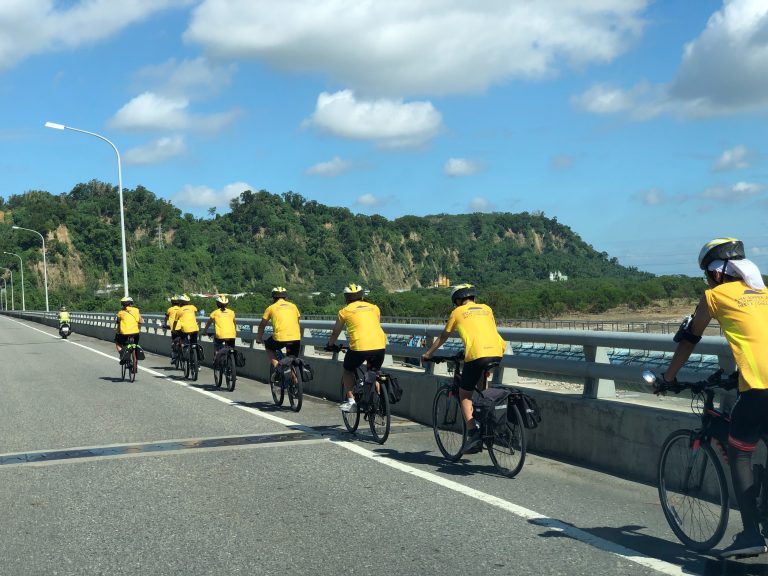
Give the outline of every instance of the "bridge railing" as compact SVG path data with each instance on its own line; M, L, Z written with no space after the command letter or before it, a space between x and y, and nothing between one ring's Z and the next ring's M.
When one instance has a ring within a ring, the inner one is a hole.
M621 332L593 330L500 327L499 331L508 345L501 363L493 376L494 381L509 384L516 383L519 370L540 374L579 380L583 383L582 395L587 398L615 398L615 381L640 382L643 358L652 366L651 358L655 357L657 366L664 364L664 354L674 351L676 345L668 334ZM447 366L428 363L422 366L418 359L442 332L443 324L383 323L382 327L388 338L385 366L399 365L428 374L446 374ZM301 355L306 356L321 356L339 361L339 354L324 353L323 349L334 324L334 320L301 320L303 333ZM704 336L696 349L697 354L710 356L727 371L736 369L730 348L724 338L719 336ZM70 317L74 331L79 323L110 328L115 326L115 315L110 313L71 312ZM237 323L237 336L244 347L256 348L255 339L260 318L238 318ZM164 316L160 314L145 314L141 331L162 335L167 333ZM636 361L629 363L611 363L618 350L629 351ZM26 311L25 316L56 320L56 313L33 312ZM461 340L449 339L444 346L445 351L461 349ZM702 377L691 366L680 374L682 379ZM207 318L198 316L200 328L204 326ZM272 328L268 326L264 336L270 336ZM540 353L547 348L550 353Z

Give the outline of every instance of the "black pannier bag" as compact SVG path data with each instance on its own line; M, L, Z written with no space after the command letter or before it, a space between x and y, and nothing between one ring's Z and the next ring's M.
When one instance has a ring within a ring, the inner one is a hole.
M513 389L512 400L516 405L521 416L524 427L531 429L536 428L541 421L541 413L535 398L534 398L518 389Z
M235 349L234 351L235 355L235 361L236 367L241 368L245 366L246 362L246 360L244 354L239 350Z
M144 351L139 345L136 346L137 360L145 360L145 355Z
M382 378L383 383L386 385L389 398L391 404L395 404L399 402L402 398L403 390L399 383L397 378L391 375L388 375Z
M300 359L296 359L295 364L296 365L302 382L308 382L314 379L314 372L311 366L307 361Z
M482 392L475 392L472 399L475 412L475 417L480 420L483 424L492 428L502 425L506 422L509 406L509 397L513 394L509 389L501 388L490 388Z

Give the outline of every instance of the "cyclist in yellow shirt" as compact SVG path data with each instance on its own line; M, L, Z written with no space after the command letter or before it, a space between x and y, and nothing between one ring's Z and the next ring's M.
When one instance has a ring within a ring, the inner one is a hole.
M470 284L462 284L455 287L450 296L455 307L449 318L444 330L422 357L426 361L441 347L450 336L456 330L463 342L465 350L464 365L459 395L463 417L467 424L468 435L464 450L465 453L472 453L480 448L482 439L477 422L473 418L472 394L485 369L489 364L501 361L504 352L505 342L498 333L492 309L488 305L475 303L476 289Z
M217 309L212 312L203 329L203 333L206 333L211 324L214 323L215 330L215 334L211 336L214 340L214 355L223 347L225 343L233 347L235 346L236 335L235 312L228 307L229 301L228 297L222 294L217 297L216 301Z
M180 309L176 314L174 324L174 329L179 332L180 336L191 345L196 345L198 341L199 326L197 318L197 313L198 309L192 304L188 295L183 294L179 296Z
M70 321L70 315L65 306L61 306L60 308L59 315L59 323L60 325L66 323L68 324Z
M287 300L287 291L282 285L272 289L271 295L273 299L273 303L265 309L260 323L257 330L256 344L264 344L271 366L270 372L279 364L276 356L276 351L285 348L287 355L297 357L300 352L301 329L299 323L300 313L296 305ZM266 326L271 320L274 334L265 341L263 336Z
M128 339L132 338L134 343L138 344L140 336L140 331L139 327L144 321L140 314L139 309L133 305L134 301L131 297L127 296L121 299L121 303L122 309L116 314L116 334L114 340L119 357L121 355L123 347L128 343Z
M171 305L167 310L165 316L165 328L171 330L171 339L172 343L171 348L171 363L174 363L176 359L173 344L180 337L180 333L174 330L173 327L175 323L175 319L176 315L180 309L179 302L179 296L174 294L171 298Z
M751 464L752 456L761 437L768 433L768 293L761 274L756 265L745 257L743 242L735 238L717 238L704 245L699 253L699 266L704 272L709 289L705 291L693 315L684 321L673 340L678 343L668 368L660 377L664 382L674 382L678 373L690 356L713 317L718 321L731 348L739 371L739 397L732 410L727 448L734 490L741 514L744 530L737 535L732 545L721 552L721 557L766 553L768 549L760 530L756 498L760 488L755 482Z
M385 357L386 336L381 327L380 320L380 309L374 304L364 301L364 289L359 285L352 283L345 287L344 292L346 306L339 311L337 319L327 344L328 348L334 346L343 328L346 331L349 343L349 349L344 357L342 378L345 399L340 405L341 410L345 412L355 412L357 408L353 393L355 377L355 370L365 362L371 362L372 367L377 370L381 368Z

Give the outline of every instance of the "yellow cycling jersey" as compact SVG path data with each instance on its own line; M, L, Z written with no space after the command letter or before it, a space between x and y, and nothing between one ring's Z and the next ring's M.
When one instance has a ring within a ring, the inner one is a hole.
M469 302L461 306L456 307L451 314L445 328L449 332L457 331L465 346L465 363L480 358L504 356L505 343L497 330L492 310L488 305Z
M271 320L273 328L273 339L280 342L286 342L297 341L301 339L301 332L299 324L300 313L295 304L286 300L281 298L265 309L262 320Z
M141 317L139 309L133 306L128 306L117 313L117 318L119 322L118 329L118 333L125 335L139 334L139 321Z
M220 339L231 339L236 338L235 311L229 308L221 309L217 308L214 312L211 313L210 318L214 323L215 329L215 338Z
M59 315L59 322L62 323L69 323L70 321L70 317L69 312L60 312Z
M193 304L186 304L188 305L181 306L175 317L174 330L186 333L194 333L199 331L199 325L196 316L198 309Z
M175 305L168 308L166 312L167 325L173 328L175 320L176 315L180 309L180 306Z
M718 321L731 348L739 371L739 391L751 389L768 389L768 290L754 290L740 280L721 284L704 292L710 315Z
M380 325L380 309L374 304L360 300L350 303L339 311L338 318L344 322L350 349L354 351L365 351L386 349L386 336Z

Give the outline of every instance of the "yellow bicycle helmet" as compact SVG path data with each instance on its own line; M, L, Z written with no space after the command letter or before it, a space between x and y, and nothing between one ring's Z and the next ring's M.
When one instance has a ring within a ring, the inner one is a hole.
M459 302L469 298L476 298L476 290L474 286L468 283L458 284L460 285L455 286L451 294L451 299L455 306Z
M745 254L743 242L735 238L717 238L705 244L700 251L698 259L699 265L702 270L706 270L709 264L715 260L740 260L745 258Z
M221 305L225 305L229 304L229 298L224 294L220 294L216 299L216 303Z
M285 298L287 295L287 291L285 287L279 286L277 286L272 289L271 294L272 298Z

